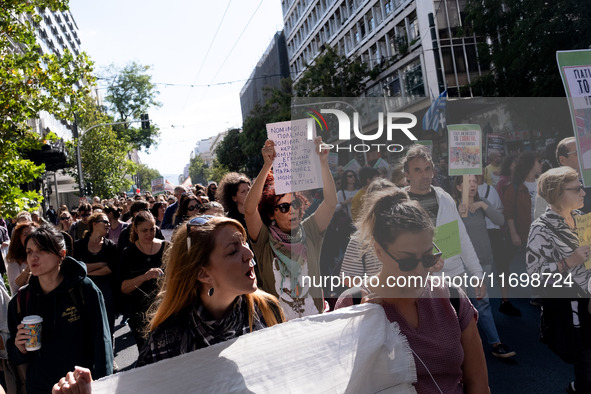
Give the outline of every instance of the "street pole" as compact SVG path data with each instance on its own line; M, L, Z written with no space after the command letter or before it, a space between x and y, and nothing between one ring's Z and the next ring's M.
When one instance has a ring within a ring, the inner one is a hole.
M84 186L81 160L80 149L80 140L78 132L77 117L76 113L74 115L73 136L76 140L76 146L77 166L79 181L79 188L80 196L83 197L85 196L85 190Z

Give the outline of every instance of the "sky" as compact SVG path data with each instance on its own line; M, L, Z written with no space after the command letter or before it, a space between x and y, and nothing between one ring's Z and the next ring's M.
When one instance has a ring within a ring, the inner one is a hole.
M283 24L280 0L228 0L214 1L192 0L118 0L89 1L85 0L70 0L70 10L79 29L82 50L86 52L95 63L97 73L112 64L122 67L133 61L150 67L153 83L181 85L185 86L156 85L160 93L157 98L163 106L149 111L150 120L160 128L160 144L146 152L140 152L141 162L167 176L182 174L185 165L189 163L190 153L198 141L233 127L242 127L239 93L277 31L282 29Z

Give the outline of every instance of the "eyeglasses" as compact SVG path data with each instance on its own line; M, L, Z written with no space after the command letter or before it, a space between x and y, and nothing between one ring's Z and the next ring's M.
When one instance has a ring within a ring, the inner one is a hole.
M58 219L63 220L68 220L71 218L67 216L63 216L65 217L61 217Z
M208 215L201 215L203 216L198 216L193 218L188 221L186 225L187 229L186 235L187 241L187 247L189 251L191 247L191 239L189 235L190 235L191 227L199 227L204 225L208 223L211 219L215 217L216 216Z
M432 242L433 247L437 252L431 255L427 255L419 259L412 257L401 259L396 258L389 252L385 246L381 245L382 249L385 251L388 256L397 262L399 266L401 271L412 271L417 267L419 262L421 262L425 268L429 268L435 265L442 255L441 250Z
M576 191L577 193L581 193L579 192L585 188L581 185L577 186L579 187L571 188L566 188L562 189L565 190Z
M566 156L573 154L576 154L577 153L576 149L575 151L571 151L566 153Z
M285 213L289 212L291 207L296 210L300 209L302 204L301 205L301 201L297 198L290 203L282 203L275 206L275 209L277 209L282 213L286 214Z

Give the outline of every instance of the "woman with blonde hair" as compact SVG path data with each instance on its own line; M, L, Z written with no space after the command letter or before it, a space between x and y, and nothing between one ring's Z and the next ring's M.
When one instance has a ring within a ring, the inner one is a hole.
M140 353L137 366L142 366L222 342L284 321L284 315L276 298L258 289L254 272L253 255L246 241L247 236L243 227L235 220L223 217L197 216L178 228L174 234L171 248L165 258L166 275L159 294L159 299L155 304L155 311L149 326L149 336L146 344Z

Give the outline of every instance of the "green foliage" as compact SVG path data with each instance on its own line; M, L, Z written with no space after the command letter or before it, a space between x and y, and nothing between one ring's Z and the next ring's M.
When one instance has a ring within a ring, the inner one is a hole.
M138 176L139 182L139 188L142 190L151 190L151 180L161 177L161 175L159 171L155 169L151 168L144 164L138 164L135 174Z
M199 183L206 186L209 179L211 171L209 167L200 156L195 156L190 160L189 169L189 175L193 184Z
M114 113L117 121L126 121L140 119L141 113L148 113L150 108L160 107L162 104L155 99L159 92L151 80L151 76L147 73L150 67L133 62L120 69L113 65L108 68L106 78L110 82L105 100L108 104L108 108ZM139 150L143 149L148 150L151 146L156 144L159 136L158 128L153 125L148 129L143 129L139 123L114 126L119 138L130 144L135 148Z
M486 96L508 96L527 97L532 96L549 97L565 95L556 62L556 51L561 50L588 49L591 39L591 7L583 6L580 1L567 0L542 1L536 0L469 0L466 7L467 25L472 27L476 35L482 37L478 53L481 64L491 64L491 72L473 83L474 88Z
M42 111L46 111L59 119L71 120L80 100L89 90L87 85L82 86L77 82L84 81L91 85L94 80L91 74L92 64L84 53L75 57L67 50L61 56L41 54L41 50L35 39L34 24L39 22L41 18L37 13L36 7L41 10L46 8L63 10L67 9L68 1L52 0L34 0L26 2L18 1L3 1L0 10L0 178L0 215L11 216L20 210L34 208L42 198L37 192L21 192L19 185L30 182L39 177L44 171L43 166L37 166L25 158L24 152L40 148L42 136L35 134L28 122ZM21 15L27 15L20 20Z
M210 171L209 180L214 181L219 183L224 176L225 175L229 172L230 172L227 168L218 162L216 158L215 160L214 158L212 166Z
M314 64L308 67L294 86L295 91L297 96L304 97L357 97L363 95L365 91L366 82L370 76L367 64L363 63L359 58L350 58L339 55L336 49L328 47L324 52L315 58Z

